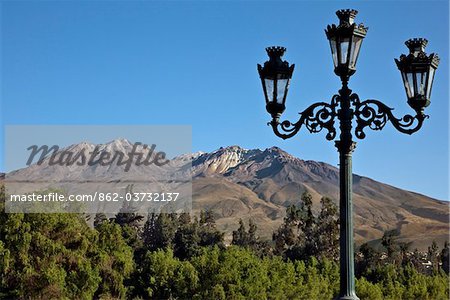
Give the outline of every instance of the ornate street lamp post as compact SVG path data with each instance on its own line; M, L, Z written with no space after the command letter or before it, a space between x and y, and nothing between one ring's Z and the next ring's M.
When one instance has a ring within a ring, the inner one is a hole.
M266 101L266 108L272 117L271 125L275 135L284 139L290 138L297 134L304 125L312 133L319 133L323 128L327 130L326 139L331 141L336 138L335 118L339 121L340 136L335 142L340 156L340 291L338 299L359 299L355 292L353 234L352 191L352 153L356 144L352 139L352 122L357 123L353 133L359 139L365 139L364 129L368 127L374 130L382 130L388 121L399 131L410 135L422 127L423 122L428 116L424 114L424 108L430 104L430 97L434 75L440 60L436 54L427 55L424 51L428 40L420 38L407 40L405 44L409 49L410 53L395 60L401 73L410 107L414 109L415 115L406 115L401 118L396 118L392 113L392 109L379 101L371 99L360 102L359 96L348 88L348 82L350 78L356 71L356 64L363 39L367 32L367 28L354 22L357 10L346 9L337 11L336 14L340 21L338 25L329 25L325 31L330 44L333 60L335 74L339 76L342 82L342 87L332 98L330 103L322 102L313 104L300 113L300 118L295 124L287 120L280 122L281 115L285 109L285 103L290 81L294 68L281 58L286 50L284 47L270 47L266 49L270 59L262 66L258 64L258 70L261 80Z

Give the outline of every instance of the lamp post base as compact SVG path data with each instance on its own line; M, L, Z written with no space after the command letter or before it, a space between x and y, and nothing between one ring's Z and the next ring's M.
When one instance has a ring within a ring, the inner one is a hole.
M355 295L357 294L355 294L351 295L339 296L338 297L333 300L361 300Z

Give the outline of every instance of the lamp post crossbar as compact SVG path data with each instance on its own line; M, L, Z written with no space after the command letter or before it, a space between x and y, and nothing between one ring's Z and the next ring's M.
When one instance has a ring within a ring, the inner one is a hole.
M352 93L349 97L355 120L356 118L355 136L359 139L363 139L367 136L364 131L365 127L378 131L383 129L389 121L399 132L410 135L418 131L422 126L425 119L430 117L428 115L420 114L412 115L408 114L399 118L395 117L392 111L395 110L378 100L370 99L360 102L358 94ZM328 131L326 135L326 140L332 140L336 137L335 120L338 116L337 108L341 101L342 96L337 94L333 96L331 103L320 102L313 104L299 114L301 116L297 122L293 123L287 120L280 122L279 118L275 118L267 124L272 126L275 135L283 139L287 139L296 135L303 126L311 133L318 133L325 129Z

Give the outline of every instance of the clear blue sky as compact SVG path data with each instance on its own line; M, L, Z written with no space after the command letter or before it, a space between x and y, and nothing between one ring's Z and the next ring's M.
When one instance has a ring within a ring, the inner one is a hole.
M223 146L236 144L246 148L263 148L276 145L301 158L327 162L336 166L339 159L333 143L326 141L323 134L301 133L291 140L283 141L275 137L268 126L269 116L266 112L256 64L266 61L265 46L282 45L288 48L285 58L296 65L284 116L295 121L299 112L315 101L328 101L341 85L333 71L331 53L323 30L327 24L337 23L336 9L353 8L360 10L356 20L369 27L350 86L363 99L372 98L379 99L395 109L397 116L410 113L401 79L393 59L408 51L403 42L412 36L429 38L428 52L438 52L441 58L434 85L431 105L426 111L431 117L420 131L412 136L401 135L389 125L381 132L368 131L366 140L359 141L354 157L354 172L386 183L441 199L448 200L449 134L449 92L448 88L449 12L448 1L367 1L363 2L248 1L1 1L1 64L1 125L19 124L191 124L193 129L193 151L211 151Z

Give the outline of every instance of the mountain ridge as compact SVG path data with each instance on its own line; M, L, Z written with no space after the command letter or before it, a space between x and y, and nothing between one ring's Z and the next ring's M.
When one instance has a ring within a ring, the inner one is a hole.
M275 146L264 149L246 149L235 145L221 148L211 152L198 152L180 155L171 160L192 175L193 211L197 215L201 210L208 209L214 211L219 229L224 230L230 240L231 232L237 228L240 218L247 222L251 217L258 226L260 235L264 238L270 238L273 232L282 222L286 208L290 205L299 205L301 193L309 191L313 197L313 210L317 213L320 208L320 200L322 196L330 197L337 205L339 197L339 169L324 162L300 159ZM434 239L440 243L448 239L449 223L448 202L432 198L416 192L408 191L353 173L354 224L355 239L358 244L367 241L380 239L385 230L398 229L402 240L412 242L414 247L425 249ZM117 168L96 166L74 166L69 170L61 166L50 166L45 163L39 166L35 164L28 167L10 172L21 178L38 178L43 175L59 178L72 178L76 176L101 178L105 177L120 181L130 177L120 173ZM118 139L101 145L101 150L112 148L126 152L133 146L127 139ZM133 166L132 171L140 177L152 176L149 172L141 167ZM71 145L63 149L75 147L82 147L94 148L95 144L85 142Z

